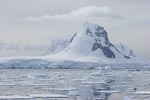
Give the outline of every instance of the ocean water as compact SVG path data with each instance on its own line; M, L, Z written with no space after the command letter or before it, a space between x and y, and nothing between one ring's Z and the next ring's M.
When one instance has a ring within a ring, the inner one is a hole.
M0 100L2 99L17 100L150 100L150 71L148 70L143 70L113 69L114 70L108 69L55 69L0 69Z

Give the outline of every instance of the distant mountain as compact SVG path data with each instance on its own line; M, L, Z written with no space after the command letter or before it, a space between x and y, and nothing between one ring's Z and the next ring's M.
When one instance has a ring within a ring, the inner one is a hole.
M70 41L66 41L58 40L57 41L55 40L53 41L52 42L52 43L50 47L42 54L42 56L46 55L50 55L58 53L62 51L69 45Z

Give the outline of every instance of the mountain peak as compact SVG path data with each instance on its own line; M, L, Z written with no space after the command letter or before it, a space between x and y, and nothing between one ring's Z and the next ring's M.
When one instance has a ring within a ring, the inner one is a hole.
M88 28L94 27L96 30L96 28L101 27L103 29L105 29L97 24L93 24L88 22L85 22L84 25L86 27L90 27Z
M71 41L67 48L64 50L65 54L66 55L70 55L68 56L75 55L81 56L83 57L91 55L93 56L93 55L97 56L99 55L95 53L97 53L102 54L98 56L100 57L111 58L127 58L129 59L131 55L125 55L111 43L108 38L108 35L105 29L103 28L105 27L102 27L96 24L92 24L88 22L85 22L84 25L84 29L80 32L76 33L71 39Z
M96 33L94 32L99 31L103 32L104 30L104 28L96 24L92 24L88 22L85 22L84 25L84 30L91 31L89 32Z
M84 24L84 28L83 32L84 30L83 34L84 33L87 35L91 36L95 41L95 43L99 43L103 46L107 46L107 47L111 45L111 43L109 41L107 33L104 28L96 24L91 24L87 22Z
M86 22L84 25L84 29L80 32L79 32L72 37L71 42L67 48L66 47L65 52L69 53L69 54L86 56L91 55L96 51L97 53L97 50L103 53L100 54L105 54L102 56L105 56L107 58L114 58L116 57L113 51L114 50L116 50L117 54L118 53L120 52L114 47L115 46L111 44L113 43L110 43L108 38L107 33L104 28L99 26L100 25L93 24Z

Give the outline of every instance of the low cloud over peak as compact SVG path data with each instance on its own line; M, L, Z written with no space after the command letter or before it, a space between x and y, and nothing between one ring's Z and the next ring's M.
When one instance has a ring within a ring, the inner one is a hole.
M102 7L92 6L88 6L86 7L82 7L76 10L71 11L71 12L66 14L64 13L65 14L55 15L43 15L39 17L28 16L25 20L31 21L35 21L48 20L62 20L75 19L90 18L94 18L92 17L96 18L95 17L99 18L112 19L120 19L123 17L119 15L112 11L109 7L106 6Z

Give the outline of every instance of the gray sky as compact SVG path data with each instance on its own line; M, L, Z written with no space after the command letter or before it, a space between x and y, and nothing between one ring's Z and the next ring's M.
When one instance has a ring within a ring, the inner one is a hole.
M69 39L75 32L79 32L82 28L85 21L87 21L94 24L98 24L104 27L108 33L109 38L111 42L115 44L122 43L127 46L133 50L136 56L146 58L150 60L150 18L150 0L0 0L0 57L13 56L19 56L38 55L42 54L51 44L51 40L59 39L63 37L63 39Z

